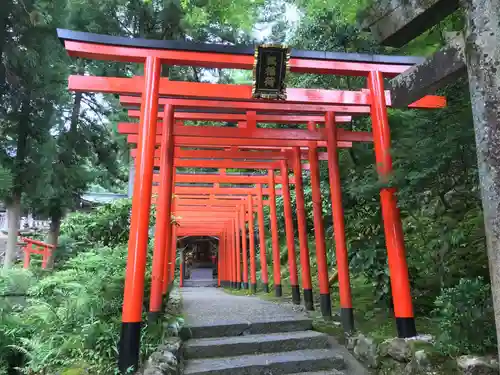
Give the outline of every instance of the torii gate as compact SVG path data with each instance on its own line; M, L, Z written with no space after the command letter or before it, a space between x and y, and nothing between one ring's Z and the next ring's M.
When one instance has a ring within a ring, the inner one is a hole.
M230 167L238 167L233 160L223 165L218 161L210 160L205 160L200 164L200 160L183 160L181 163L180 158L200 158L247 159L289 159L294 158L291 150L279 153L275 152L240 152L232 150L223 151L183 150L179 147L175 147L175 157L174 166L196 166L213 167L217 166ZM326 253L324 235L316 235L318 253L320 282L322 298L322 315L331 317L330 296L326 258ZM285 218L287 245L289 252L290 267L293 301L299 303L301 298L296 277L296 265L295 267L293 228L291 207L289 203L285 205ZM306 235L299 236L301 241L301 260L302 266L305 270L303 280L304 295L306 308L311 310L313 305L312 296L312 290L310 282L309 260ZM324 232L321 206L314 209L315 227L322 233ZM137 133L137 125L121 123L118 128L119 132L129 134ZM350 292L342 293L348 297L343 299L344 305L348 308L352 307ZM349 279L348 275L347 262L344 262L348 276L338 284L340 289L350 289L349 285L344 285L344 280ZM273 254L278 254L278 245L277 232L275 239L273 235ZM338 249L346 249L344 236L338 235L336 241L344 241L343 245L338 245ZM281 283L275 283L276 296L282 296ZM345 331L353 331L353 319L344 320L349 324ZM337 147L350 147L352 142L337 142ZM319 180L314 184L313 190L319 198ZM176 128L182 131L183 124L176 124ZM371 139L371 134L365 134L363 139ZM277 255L273 255L275 259L274 263L278 268ZM322 153L321 159L327 159L327 153ZM132 139L128 138L129 142L137 142L136 138ZM309 169L309 166L302 165L301 169ZM307 116L303 116L303 121L311 119ZM245 166L251 168L251 163L246 162ZM220 119L226 119L223 114L219 114ZM279 270L275 268L275 276L278 276ZM319 176L319 169L312 174ZM162 133L162 127L156 131ZM341 231L344 232L343 221ZM345 272L340 264L341 272ZM155 162L155 166L159 166L159 163ZM286 174L282 169L282 176ZM285 202L289 202L289 195ZM279 276L274 278L279 281ZM159 306L159 302L154 304Z
M314 223L316 233L318 269L321 299L321 310L323 316L331 316L331 307L326 256L326 250L319 184L319 170L317 161L318 155L311 154L307 157L313 161L315 167L312 171L313 181L312 190L318 202L314 206ZM293 301L300 304L300 297L295 260L294 242L292 216L289 194L287 185L286 190L287 196L284 201L286 235L289 254L290 270ZM344 230L342 220L340 230L343 234L336 236L336 241L344 244L337 244L337 249L343 249L345 261L339 263L340 273L347 276L339 282L339 287L343 291L343 306L352 310L352 303L350 291ZM242 164L232 160L182 160L174 157L174 166L188 166L193 167L197 166L210 167L243 167L250 168L263 166L259 163L246 161ZM275 206L273 197L271 208L271 216L273 244L273 259L276 296L282 296L282 290L279 266L279 243L276 225L276 219ZM306 308L311 310L313 305L312 298L312 290L310 282L309 260L307 245L303 245L301 249L301 262L305 271L303 284ZM282 159L281 170L281 175L288 178L287 167L283 162L287 159L293 157L290 152L280 155L260 152L258 158ZM221 157L225 159L246 158L250 152L241 152L229 150L219 152L211 157ZM205 158L209 156L202 151L183 151L177 147L174 152L180 156L196 158L196 157ZM344 320L347 332L354 330L352 317ZM351 142L345 143L336 142L337 146L350 146ZM161 300L159 296L154 305L159 309ZM133 132L128 125L126 130L123 125L121 131ZM315 129L315 125L310 123L310 127ZM300 239L307 244L307 239ZM243 285L248 285L245 279ZM337 207L341 207L340 200ZM339 219L334 223L338 225ZM155 162L155 167L160 165ZM340 185L340 177L337 181ZM364 138L370 139L369 135Z
M242 228L243 234L240 242L243 248L243 280L244 288L248 289L248 265L245 256L245 245L246 239L244 222L246 221L246 212L248 212L249 232L250 244L249 248L250 260L250 272L251 286L252 290L256 291L256 266L255 247L253 235L253 204L251 196L246 201L237 202L219 201L213 198L209 201L184 201L182 210L178 211L182 217L180 221L182 227L186 221L203 224L199 230L206 230L207 226L210 227L219 225L217 222L213 223L214 213L216 218L220 216L227 219L227 216L236 215L236 229L237 243L239 238L239 229ZM235 267L233 275L237 275L235 281L230 278L221 282L224 284L230 280L232 286L239 289L241 284L241 263L240 259L239 244L231 251L236 252L236 265L226 262L224 258L219 263L220 269ZM263 258L265 262L265 252L261 254L261 263ZM220 210L213 212L216 206ZM220 274L219 276L219 284L221 283ZM206 219L211 219L208 224ZM265 268L267 273L267 263ZM237 224L241 224L239 228Z
M319 186L319 175L312 172L318 168L317 147L327 147L329 167L332 174L338 169L336 142L344 140L358 141L362 139L348 139L346 133L335 127L334 115L357 113L371 114L374 147L378 173L381 179L387 182L392 171L392 160L390 154L390 135L387 112L390 99L384 89L383 77L393 77L405 71L422 60L417 58L393 56L377 56L292 50L290 68L291 72L366 76L369 89L355 92L324 90L288 89L288 100L281 102L252 101L248 86L205 84L205 90L196 83L168 81L160 78L161 64L240 69L253 69L254 48L113 37L65 30L57 30L70 56L96 59L143 63L145 71L144 77L103 79L98 77L79 76L71 77L69 87L73 90L136 94L136 87L144 87L141 98L134 98L141 107L140 123L138 139L137 172L135 179L122 320L122 328L119 352L119 367L122 372L138 368L144 278L147 244L158 114L158 105L164 105L164 128L161 141L163 151L160 163L163 170L160 185L164 194L160 194L158 205L166 208L160 211L164 217L170 217L174 159L174 146L240 146L255 145L254 139L259 139L259 146L288 147L308 147L311 167L311 183ZM248 111L291 112L298 103L302 112L326 114L325 129L292 130L270 129L259 129L247 120L247 129L235 129L227 128L217 132L218 138L208 138L215 128L209 129L184 127L179 135L174 125L174 108L234 108ZM381 201L398 337L415 337L416 333L405 255L402 227L397 206L394 187L382 187ZM425 97L410 105L413 108L440 108L446 103L439 97ZM342 305L346 297L341 290L341 314L343 319L352 319L352 308ZM340 182L330 176L332 197L340 193ZM210 101L170 98L177 94L193 98L200 95L214 99ZM338 262L347 262L346 249L336 248ZM321 195L313 194L315 216L321 206ZM328 295L320 289L322 307L331 304ZM341 220L342 210L334 209L334 220ZM320 227L315 227L317 237L324 237ZM349 276L341 275L339 266L339 280ZM172 226L166 225L165 232L169 232ZM325 248L318 253L323 258ZM347 263L341 269L347 270Z
M278 230L277 224L275 195L276 197L274 169L281 169L282 189L278 193L283 195L284 200L287 247L289 255L290 276L293 293L293 301L298 304L300 300L295 252L295 243L294 238L287 166L286 161L283 157L280 161L268 161L264 162L227 160L232 157L233 153L227 152L223 155L228 159L214 160L195 159L189 160L182 160L174 159L174 166L179 165L195 167L206 166L221 168L227 168L264 169L268 171L268 180L269 188L257 191L249 189L219 188L210 189L205 187L196 189L196 187L174 187L175 195L180 193L201 195L206 194L246 194L250 200L252 195L259 195L268 194L271 217L272 246L275 292L279 298L282 294L280 260ZM153 299L153 289L152 292L152 302L155 301L153 310L158 312L161 304L161 294ZM247 272L248 268L245 264L243 286L248 289L248 277ZM246 241L243 245L244 264L247 260L246 253ZM153 259L153 266L159 261L160 255L156 253ZM161 275L155 275L155 267L153 267L153 280L158 280ZM322 312L331 316L331 310L326 309ZM328 279L326 265L320 272L326 272L326 279ZM306 304L312 306L312 299ZM324 237L317 242L324 242ZM241 230L245 231L244 224Z

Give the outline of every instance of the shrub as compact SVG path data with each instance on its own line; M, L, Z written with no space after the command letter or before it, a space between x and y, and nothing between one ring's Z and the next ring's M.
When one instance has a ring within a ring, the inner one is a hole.
M9 373L42 374L114 374L116 370L116 355L120 329L129 224L130 210L130 200L122 200L97 209L90 213L72 213L61 226L60 259L64 259L52 273L34 270L35 274L21 269L13 269L0 274L0 293L22 295L15 301L0 298L0 375ZM162 324L154 330L145 326L142 333L144 340L141 350L142 360L161 342L164 332ZM146 272L146 280L150 280L150 268ZM147 281L144 289L150 288Z
M438 320L440 334L437 338L437 346L444 354L453 355L474 353L479 354L495 350L496 346L494 315L490 287L481 277L474 279L461 279L456 286L442 290L441 295L436 298L434 313Z
M97 208L90 213L75 212L66 217L61 226L61 235L69 237L75 242L83 246L94 246L99 243L105 246L114 246L126 243L128 239L130 223L131 200L127 199L121 199Z

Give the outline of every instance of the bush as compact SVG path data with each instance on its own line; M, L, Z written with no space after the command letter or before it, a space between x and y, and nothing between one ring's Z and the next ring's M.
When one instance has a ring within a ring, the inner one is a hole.
M127 199L121 199L97 208L90 213L75 212L66 217L61 226L61 236L70 237L73 242L85 247L94 246L99 243L105 246L115 246L121 244L127 243L128 239L130 224L131 200Z
M61 225L61 238L58 257L63 260L56 271L50 273L34 270L35 274L21 269L12 269L0 274L0 294L17 295L8 299L0 297L0 375L16 373L35 374L116 374L116 358L121 322L121 314L129 228L130 200L122 200L99 208L90 213L73 213ZM163 340L163 325L153 328L145 326L142 333L141 355L143 360ZM150 269L146 270L146 280L150 280ZM146 281L145 290L150 287Z
M437 337L437 347L445 354L451 355L468 354L474 353L479 354L496 350L495 325L490 287L481 277L474 279L461 279L456 286L442 290L441 295L435 299L435 308L433 312L437 318L441 334Z
M22 355L13 348L18 337L26 334L24 327L19 317L20 306L26 301L23 296L35 281L35 279L32 273L23 269L9 269L7 270L0 270L0 375L8 374L10 368L20 365L22 362Z
M8 309L3 305L0 317L0 374L15 366L24 374L56 374L62 371L83 369L89 374L113 374L116 369L116 358L121 322L121 313L127 248L123 245L116 247L102 247L86 252L82 252L66 262L62 269L37 280L34 285L29 273L22 270L13 270L15 274L26 274L15 279L23 280L23 286L31 285L27 291L28 298L24 302L22 307L9 305ZM156 348L163 336L163 329L154 331L144 328L145 343L141 346L143 358ZM0 289L7 289L11 283L7 282L7 286Z

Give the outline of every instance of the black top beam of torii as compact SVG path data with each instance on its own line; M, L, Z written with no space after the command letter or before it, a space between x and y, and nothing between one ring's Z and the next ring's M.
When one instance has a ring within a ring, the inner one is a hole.
M255 51L255 46L214 44L175 40L160 40L137 38L131 38L98 34L61 29L57 29L57 35L62 42L67 41L73 41L114 46L129 47L161 50L161 49L182 51L203 52L242 55L254 55ZM412 65L424 62L426 58L409 56L375 55L367 54L336 52L316 51L291 49L291 57L294 58L320 60L330 60L350 62L369 63L404 65Z

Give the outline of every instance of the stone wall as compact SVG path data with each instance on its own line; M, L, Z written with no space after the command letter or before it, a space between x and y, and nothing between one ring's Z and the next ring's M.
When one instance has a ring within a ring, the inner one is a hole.
M145 364L143 370L138 373L144 375L177 375L182 373L182 340L180 336L183 325L183 320L179 317L182 310L182 298L179 290L175 288L170 292L168 303L164 312L169 316L177 318L165 323L166 331L166 337L163 344L159 346L157 350L153 353Z
M393 338L380 342L360 333L347 338L347 346L353 353L356 358L378 375L431 375L452 374L475 375L499 375L499 363L493 358L473 356L463 356L453 359L443 360L443 356L436 360L436 352L433 346L433 339L431 335L420 336L416 338L408 339Z

